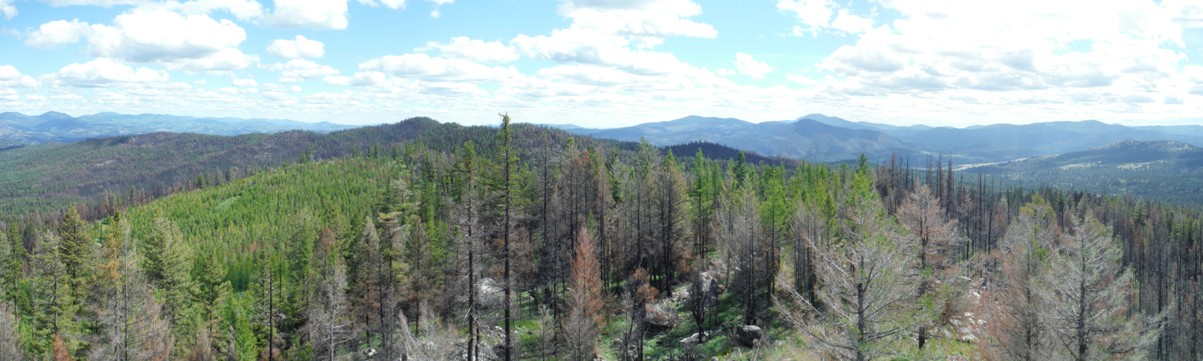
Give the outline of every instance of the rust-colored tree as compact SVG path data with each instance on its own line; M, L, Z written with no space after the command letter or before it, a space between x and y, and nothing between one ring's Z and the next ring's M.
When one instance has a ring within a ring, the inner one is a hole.
M957 248L962 242L956 231L957 223L955 219L949 220L944 217L945 212L938 200L926 185L921 185L907 196L897 211L897 219L918 241L918 269L916 273L920 275L919 287L917 297L923 305L932 305L921 310L920 315L917 340L919 350L923 349L928 338L927 331L939 321L939 316L945 308L940 306L955 298L953 283L957 280L953 260Z
M599 267L594 242L587 229L582 228L578 233L575 255L571 265L572 275L569 304L569 314L563 324L564 338L570 358L576 360L591 360L596 354L596 340L600 328L604 322L602 290Z

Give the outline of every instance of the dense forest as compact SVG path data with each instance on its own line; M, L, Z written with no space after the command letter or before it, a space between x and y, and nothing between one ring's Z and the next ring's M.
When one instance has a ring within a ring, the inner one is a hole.
M1093 360L1102 359L1200 360L1203 348L1199 278L1203 261L1203 219L1196 210L1126 198L1053 190L997 189L981 178L967 180L938 160L915 170L896 161L839 165L707 157L706 147L684 155L642 144L605 142L532 126L511 125L507 115L499 128L444 128L389 146L306 154L287 165L209 182L153 201L92 203L55 213L56 222L11 217L0 236L0 360L530 360L883 359Z

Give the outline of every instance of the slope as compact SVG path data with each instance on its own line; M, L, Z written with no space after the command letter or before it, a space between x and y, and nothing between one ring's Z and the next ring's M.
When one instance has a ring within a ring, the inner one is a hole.
M1050 186L1061 188L1071 188L1100 194L1129 195L1181 204L1203 202L1203 196L1197 191L1203 187L1203 149L1189 144L1175 141L1124 141L1111 145L1057 155L1031 158L977 167L967 168L969 173L979 172L996 176L1027 188Z
M630 141L646 139L653 144L660 146L693 142L708 142L751 151L770 157L782 157L824 162L854 159L864 153L874 160L888 159L891 153L918 154L914 150L897 140L877 130L869 129L853 129L825 124L819 121L804 118L793 121L752 123L737 119L690 116L672 121L643 124L626 128L600 129L570 128L570 132L603 138Z
M265 119L205 118L156 114L129 115L108 112L76 117L57 112L49 112L39 115L28 115L12 112L0 113L0 146L6 146L52 142L68 142L102 137L160 132L182 132L215 135L236 135L254 133L272 133L291 130L306 130L320 132L328 132L352 128L353 126L325 122L309 123L286 120Z

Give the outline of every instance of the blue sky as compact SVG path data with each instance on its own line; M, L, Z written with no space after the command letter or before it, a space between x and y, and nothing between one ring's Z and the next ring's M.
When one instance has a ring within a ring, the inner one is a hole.
M963 0L365 0L0 0L0 111L35 113L58 111L79 115L105 111L231 117L263 117L361 124L392 122L419 115L466 124L494 124L503 111L519 121L611 127L697 115L741 118L751 121L786 120L813 112L891 124L964 125L1090 119L1129 124L1203 124L1203 2L1196 0L1017 0L1002 2Z

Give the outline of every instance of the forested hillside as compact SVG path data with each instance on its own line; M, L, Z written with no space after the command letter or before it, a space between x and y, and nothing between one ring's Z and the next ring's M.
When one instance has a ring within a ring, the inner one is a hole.
M76 117L57 112L47 112L40 115L28 115L11 112L0 113L0 148L51 142L66 142L105 137L158 132L178 132L217 135L235 135L253 133L271 133L292 130L305 130L325 132L354 128L346 125L327 123L309 123L285 120L264 119L202 118L156 114L127 115L108 112Z
M74 207L65 207L57 224L10 223L1 235L0 354L32 359L159 360L454 360L477 359L533 360L760 359L946 359L951 356L1001 360L1096 359L1200 359L1200 314L1201 214L1156 203L1062 191L996 190L982 182L965 182L948 167L909 170L893 162L874 167L863 158L855 165L753 163L744 154L725 160L661 151L648 144L601 142L529 126L511 126L507 116L499 128L449 126L423 120L400 123L424 134L388 147L346 148L345 144L388 144L392 128L320 139L294 164L126 208L99 221L85 222Z
M321 159L332 159L356 155L383 155L399 153L405 143L417 140L443 151L452 152L455 146L471 138L484 145L492 144L492 129L485 127L466 127L451 123L441 124L428 118L414 118L399 123L367 127L324 134L302 131L295 131L272 134L254 134L231 137L193 134L155 133L88 140L74 143L45 144L0 151L0 197L0 220L22 220L35 213L46 219L60 218L62 210L71 204L88 204L80 209L85 218L104 217L114 210L180 191L212 186L241 178L259 171L297 162ZM538 140L540 128L521 125L522 139ZM561 132L551 132L549 136L561 143L567 136Z
M965 172L982 174L1019 186L1031 188L1044 186L1080 190L1098 194L1119 195L1128 195L1186 206L1197 206L1203 203L1203 195L1197 191L1203 186L1203 150L1191 144L1172 141L1123 141L1103 147L1051 156L1029 158L1014 161L973 167Z

